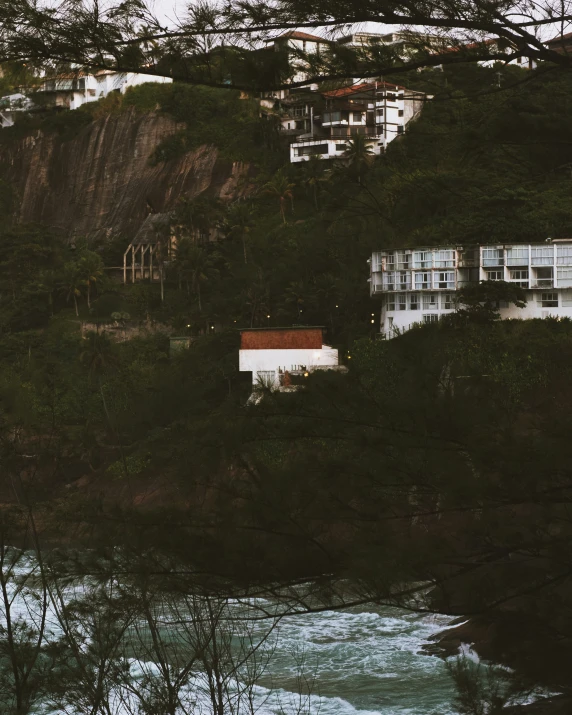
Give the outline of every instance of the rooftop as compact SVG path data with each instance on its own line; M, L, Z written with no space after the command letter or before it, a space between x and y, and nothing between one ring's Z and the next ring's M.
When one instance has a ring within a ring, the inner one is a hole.
M299 31L292 30L282 34L274 38L273 37L273 41L284 39L293 39L306 40L310 41L323 43L328 42L325 38L307 33Z
M364 91L369 91L382 88L396 90L404 90L406 87L386 82L372 82L370 83L363 83L340 88L336 90L327 91L322 93L324 97L343 97Z

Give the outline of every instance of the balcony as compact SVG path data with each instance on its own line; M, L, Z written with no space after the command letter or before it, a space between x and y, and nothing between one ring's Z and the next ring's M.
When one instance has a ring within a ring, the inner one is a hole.
M536 281L532 281L531 288L537 288L541 289L554 288L554 280L551 278L544 279L536 279Z
M378 136L378 132L375 127L359 126L354 126L350 127L332 127L330 136L333 138L347 138L358 135L369 136L374 137Z

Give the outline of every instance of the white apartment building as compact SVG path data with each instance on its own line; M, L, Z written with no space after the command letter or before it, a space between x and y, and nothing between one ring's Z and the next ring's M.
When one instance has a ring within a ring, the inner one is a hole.
M499 311L502 319L515 318L522 319L572 316L572 239L547 239L546 243L522 244L422 247L374 252L370 260L370 295L381 297L380 331L385 337L390 338L409 329L416 324L438 321L441 316L454 312L458 306L456 292L468 283L491 280L504 281L518 285L526 291L527 307L519 308L512 304L499 304Z

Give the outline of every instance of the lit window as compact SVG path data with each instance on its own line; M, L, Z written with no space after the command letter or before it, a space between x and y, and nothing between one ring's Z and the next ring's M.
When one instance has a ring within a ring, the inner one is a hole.
M427 293L429 294L423 294L423 310L438 310L438 294Z
M558 307L558 293L541 293L541 307Z

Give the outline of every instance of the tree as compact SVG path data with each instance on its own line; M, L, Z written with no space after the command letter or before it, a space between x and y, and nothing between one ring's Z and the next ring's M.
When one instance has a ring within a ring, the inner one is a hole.
M456 313L450 316L450 320L454 322L467 319L479 322L488 322L500 319L499 306L501 302L511 303L520 308L524 308L526 304L526 293L520 286L503 281L492 281L488 280L477 283L473 283L463 287L458 292L458 302L459 308Z
M102 278L104 274L104 265L100 256L93 252L88 250L84 250L77 261L77 275L80 280L83 280L86 286L86 296L88 308L91 308L91 290Z
M207 250L196 245L188 239L181 239L177 245L175 260L175 268L182 280L186 282L188 291L192 291L197 296L199 312L202 312L201 285L215 279L219 274L212 257Z
M323 182L327 180L327 176L323 162L318 154L310 157L308 161L303 164L303 181L304 185L311 189L314 205L317 211L319 207L318 197L320 186Z
M227 210L224 221L225 231L230 238L239 238L242 242L244 258L244 263L247 264L247 254L246 245L254 224L254 209L252 204L240 201L231 205Z
M372 146L372 141L365 135L358 134L350 138L347 143L347 147L343 155L347 160L349 166L357 172L358 179L358 183L361 183L361 178L362 172L371 162L374 156L374 152Z
M275 197L278 201L280 213L283 223L286 224L286 205L287 199L289 199L293 210L293 190L296 184L290 181L284 169L279 169L270 181L263 185L262 189L262 193Z
M66 263L63 267L61 274L61 280L62 292L66 295L66 302L73 298L76 316L79 316L78 299L82 294L82 289L86 284L84 276L80 272L78 262L74 260Z

